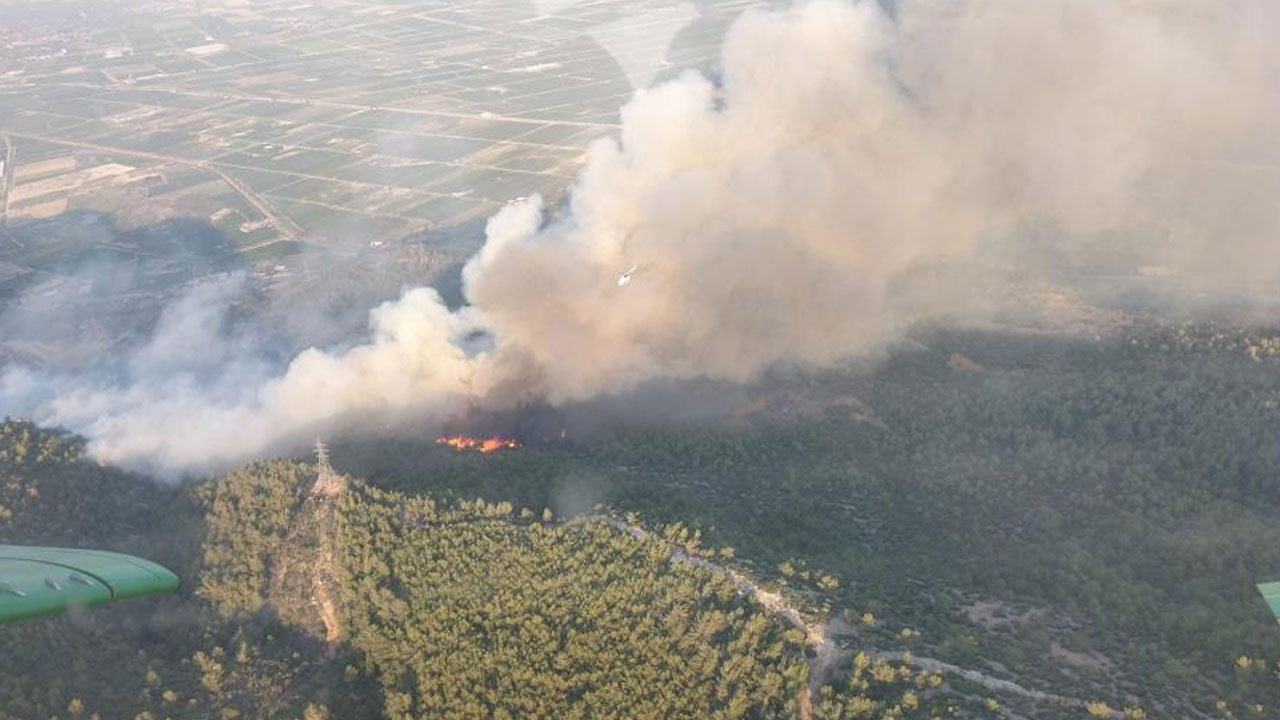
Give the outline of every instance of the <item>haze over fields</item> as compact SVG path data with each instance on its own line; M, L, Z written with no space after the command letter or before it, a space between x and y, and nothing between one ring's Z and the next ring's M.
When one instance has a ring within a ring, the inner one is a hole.
M371 3L162 3L5 3L5 55L0 60L5 88L5 131L15 141L16 183L8 195L7 213L14 219L46 217L63 208L94 207L94 189L148 218L179 205L203 205L242 251L265 251L274 243L307 235L367 244L491 214L504 202L537 192L552 198L564 193L588 142L617 126L619 108L635 90L631 83L713 63L724 27L745 3L707 3L700 13L688 4L683 15L658 4L477 2L399 5Z

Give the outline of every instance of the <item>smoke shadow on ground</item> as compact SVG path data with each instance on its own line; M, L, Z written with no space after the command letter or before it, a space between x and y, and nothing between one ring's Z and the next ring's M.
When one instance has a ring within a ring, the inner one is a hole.
M77 209L50 218L25 223L5 229L6 246L0 252L0 258L22 271L12 279L0 284L0 299L9 299L42 280L60 276L75 276L120 265L118 274L100 277L95 289L121 291L158 288L204 275L236 269L246 264L221 230L200 218L174 218L150 225L123 228L112 214Z
M7 243L0 260L13 270L12 276L0 284L0 363L15 362L30 366L72 368L105 361L125 351L152 331L165 306L188 283L212 275L245 270L247 264L219 228L202 219L177 218L146 226L123 228L111 214L73 210L48 219L30 222L6 230Z
M446 267L449 257L465 257L483 241L483 220L409 236L389 247L352 249L315 242L290 242L286 253L255 264L218 228L202 218L180 217L144 226L126 227L115 214L76 210L0 230L0 348L0 366L11 363L36 368L82 369L121 357L147 342L162 314L196 284L214 276L243 275L243 287L226 323L259 338L258 349L282 365L307 346L324 347L359 341L367 334L369 309L398 297L407 286L434 285L456 306L462 304L461 262Z

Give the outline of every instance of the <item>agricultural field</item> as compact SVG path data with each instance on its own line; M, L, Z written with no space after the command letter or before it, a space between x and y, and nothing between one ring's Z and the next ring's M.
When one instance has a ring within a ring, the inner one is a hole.
M714 73L719 44L728 23L753 2L706 2L696 4L535 2L413 3L346 2L315 4L219 0L193 6L160 2L131 4L127 11L111 3L47 3L41 13L20 13L13 3L0 3L0 17L15 21L0 37L14 39L0 58L0 132L6 149L2 217L9 228L81 210L110 213L128 228L178 217L203 218L227 235L230 251L250 259L274 245L294 248L298 242L351 252L483 219L509 200L538 193L553 202L565 193L589 143L617 128L619 107L637 90L690 67Z
M72 355L100 353L146 331L164 307L193 280L226 271L250 272L258 289L334 282L326 271L339 265L414 268L425 250L436 269L458 263L480 244L485 220L510 200L539 193L553 206L564 198L591 142L618 129L619 109L636 90L690 68L714 73L719 44L730 21L752 3L716 1L670 7L655 3L439 3L145 2L128 4L55 0L34 11L24 3L0 2L0 297L16 300L9 312L36 317L20 333L1 317L0 357L42 363L59 353L48 332L28 333L29 326L63 328L62 334L99 338ZM52 305L91 329L48 321ZM338 284L376 284L382 272ZM412 279L399 272L400 282L431 282L430 273Z

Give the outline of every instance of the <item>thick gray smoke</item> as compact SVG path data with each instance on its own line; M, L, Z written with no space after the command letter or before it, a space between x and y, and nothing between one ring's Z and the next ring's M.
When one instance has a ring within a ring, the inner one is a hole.
M196 302L191 315L180 306L123 380L103 386L10 373L0 390L0 409L34 382L53 392L34 414L89 435L93 453L106 460L170 472L215 468L329 432L443 418L473 404L497 406L533 397L562 402L630 389L652 379L707 377L745 382L777 363L819 364L878 351L918 317L981 315L1018 275L1042 269L1044 257L1086 263L1092 253L1121 253L1137 266L1158 266L1198 291L1245 292L1272 286L1280 274L1280 4L1267 0L908 0L890 17L875 3L822 0L784 11L746 13L725 39L720 83L693 74L640 94L624 110L620 137L596 143L574 189L568 219L547 225L538 198L508 207L489 222L486 244L463 270L467 308L450 313L431 289L416 289L372 312L372 341L340 351L309 350L271 377L204 348L234 368L219 378L194 379L184 349L203 345L181 333L218 303ZM463 340L481 329L493 340L484 352L467 352Z

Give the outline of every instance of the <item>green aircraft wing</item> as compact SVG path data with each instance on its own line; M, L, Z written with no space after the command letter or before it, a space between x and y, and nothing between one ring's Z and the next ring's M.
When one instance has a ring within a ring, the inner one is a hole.
M1262 595L1272 613L1280 624L1280 582L1271 582L1257 585L1259 591Z
M82 607L131 598L172 592L180 584L177 576L159 564L132 556L106 551L0 545L0 624L30 617L61 612L73 607Z

